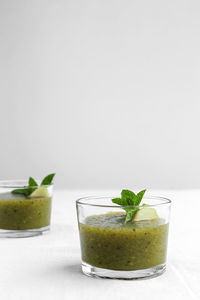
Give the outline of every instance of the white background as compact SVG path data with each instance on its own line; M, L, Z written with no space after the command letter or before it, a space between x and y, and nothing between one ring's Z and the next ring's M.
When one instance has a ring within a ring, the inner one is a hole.
M42 177L54 170L57 174L56 183L58 187L73 188L119 188L123 187L178 188L200 188L199 172L200 152L199 130L200 116L200 1L178 0L158 1L138 0L83 0L0 0L0 135L1 139L0 150L1 163L0 172L0 179L25 178L29 176Z

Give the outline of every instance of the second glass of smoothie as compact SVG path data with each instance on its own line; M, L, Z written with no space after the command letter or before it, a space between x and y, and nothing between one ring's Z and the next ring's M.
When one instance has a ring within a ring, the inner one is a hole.
M10 180L5 181L0 181L0 237L28 237L32 236L39 235L49 230L50 226L51 208L53 189L53 184L46 185L40 186L32 187L35 191L29 195L18 194L14 194L13 190L22 188L28 184L27 181L21 180L16 181Z

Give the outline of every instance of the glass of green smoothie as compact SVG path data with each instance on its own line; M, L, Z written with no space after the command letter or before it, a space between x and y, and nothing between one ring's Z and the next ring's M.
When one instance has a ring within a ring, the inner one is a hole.
M0 237L29 237L33 236L40 235L50 229L50 225L51 207L53 191L52 177L55 174L50 174L43 181L39 186L34 179L30 177L29 181L25 180L10 180L0 181Z
M165 198L149 196L134 202L138 203L141 201L140 205L132 205L131 201L127 198L128 206L120 205L121 198L103 197L90 197L78 199L76 202L80 239L82 258L82 269L83 273L89 276L118 279L134 279L154 277L163 273L166 268L166 261L169 218L171 201Z

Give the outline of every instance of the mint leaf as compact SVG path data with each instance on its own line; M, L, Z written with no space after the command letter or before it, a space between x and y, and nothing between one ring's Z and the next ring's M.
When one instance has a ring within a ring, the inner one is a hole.
M124 204L122 199L120 198L113 198L112 201L113 203L123 206Z
M51 184L55 175L55 173L53 173L48 175L42 180L41 185L42 186L43 185L47 185Z
M136 198L135 192L134 194L132 191L128 190L122 190L121 194L121 198L123 199L127 206L128 205L135 205L134 202Z
M143 197L145 192L146 192L146 189L141 191L137 194L137 204L135 205L139 205Z
M134 217L139 209L139 204L140 204L146 190L143 190L136 194L133 192L129 190L122 190L121 194L121 198L114 198L113 197L112 202L121 206L126 212L125 223L126 223L133 220L134 218Z
M29 196L36 188L32 187L23 187L25 188L17 189L14 190L10 193L17 194L21 194L25 196Z
M36 186L34 187L38 186L37 182L31 177L29 177L29 186Z

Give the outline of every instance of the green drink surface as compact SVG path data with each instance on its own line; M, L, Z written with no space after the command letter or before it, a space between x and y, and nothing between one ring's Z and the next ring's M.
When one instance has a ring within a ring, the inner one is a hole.
M86 219L85 224L79 223L82 256L82 260L90 265L102 268L116 270L136 270L150 268L165 263L166 256L168 229L168 224L165 224L163 219L159 218L152 220L139 221L135 222L130 222L124 225L124 215L122 214L109 213L109 214L91 216Z
M15 230L20 230L33 229L45 227L50 224L51 204L51 197L46 197L30 198L20 195L9 193L2 193L0 196L0 229Z

